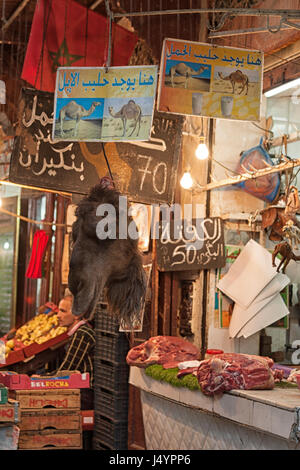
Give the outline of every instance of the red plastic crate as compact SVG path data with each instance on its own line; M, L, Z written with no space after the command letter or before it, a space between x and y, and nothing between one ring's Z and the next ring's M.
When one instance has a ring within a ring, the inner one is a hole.
M81 410L82 429L83 430L93 430L94 428L94 410Z
M0 368L7 368L7 366L15 363L23 361L25 358L24 353L24 349L22 349L15 351L11 351L7 358L5 359L5 363L0 363Z
M62 334L55 337L45 342L40 344L36 343L33 343L28 346L26 346L23 350L25 358L28 358L36 354L62 342L70 338L67 334L67 332L62 333Z

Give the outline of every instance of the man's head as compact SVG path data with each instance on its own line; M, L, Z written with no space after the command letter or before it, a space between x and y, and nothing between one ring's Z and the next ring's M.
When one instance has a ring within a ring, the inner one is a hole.
M57 315L59 322L59 326L63 326L68 327L72 326L75 320L77 320L77 317L72 314L72 308L73 298L71 295L67 295L69 296L65 296L59 303L59 307L58 305L59 310Z

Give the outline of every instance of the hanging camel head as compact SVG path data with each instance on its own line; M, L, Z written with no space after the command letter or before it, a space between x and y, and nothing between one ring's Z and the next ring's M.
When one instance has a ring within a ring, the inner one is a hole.
M119 232L119 224L120 216L125 224L135 224L128 215L128 206L122 208L119 203L120 193L113 188L113 184L109 183L108 178L104 178L99 184L92 188L88 196L79 203L75 213L77 218L72 227L73 248L69 268L69 288L74 296L73 309L73 314L77 316L84 315L85 318L92 318L98 301L105 287L109 309L128 325L132 325L139 318L144 301L146 289L146 278L142 263L142 259L138 249L138 239L134 239Z

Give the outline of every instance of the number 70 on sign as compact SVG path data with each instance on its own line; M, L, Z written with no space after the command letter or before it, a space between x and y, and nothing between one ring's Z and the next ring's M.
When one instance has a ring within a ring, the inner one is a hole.
M145 163L144 168L138 168L138 170L142 175L139 189L141 192L144 188L144 185L147 175L151 175L146 179L151 178L152 180L152 187L155 193L160 195L165 193L167 185L168 170L166 162L161 161L155 164L154 168L152 163L153 157L149 156L142 155L138 155L138 159L144 159Z

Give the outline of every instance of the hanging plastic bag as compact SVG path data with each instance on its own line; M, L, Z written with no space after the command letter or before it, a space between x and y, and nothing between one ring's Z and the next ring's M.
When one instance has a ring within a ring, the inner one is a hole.
M44 253L48 242L49 237L44 230L38 230L34 235L33 239L33 243L31 256L27 270L26 275L27 278L34 278L34 279L42 277L42 265Z
M268 174L257 178L251 178L236 185L237 187L258 198L270 203L274 202L278 198L280 187L280 172ZM274 166L273 161L262 145L263 139L261 139L260 144L242 153L237 170L239 174L245 174L247 169L250 173L270 166Z

